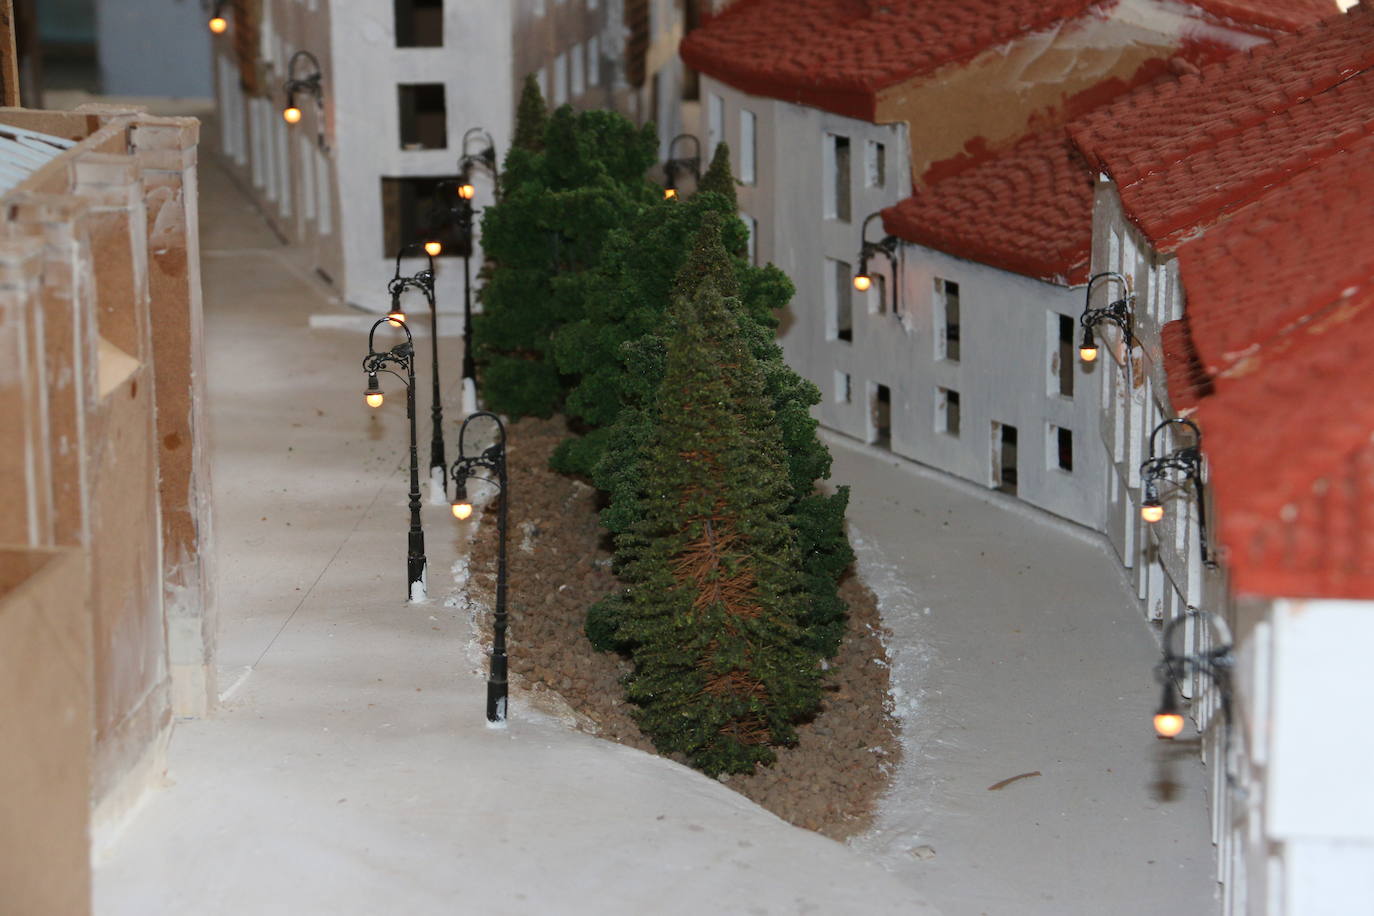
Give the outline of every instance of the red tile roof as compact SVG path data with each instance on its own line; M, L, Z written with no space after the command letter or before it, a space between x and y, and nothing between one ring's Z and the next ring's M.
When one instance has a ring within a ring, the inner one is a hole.
M1283 111L1321 94L1374 63L1374 14L1358 7L1346 14L1327 19L1298 34L1285 36L1205 68L1201 73L1163 81L1131 94L1076 121L1071 128L1073 139L1090 163L1109 172L1119 185L1130 185L1235 136Z
M1093 176L1060 127L1027 137L1007 151L952 176L882 212L885 231L902 239L1014 272L1061 283L1086 281L1090 254L1093 199Z
M1374 596L1374 376L1369 371L1370 354L1374 351L1374 280L1372 276L1324 310L1323 317L1286 334L1263 349L1262 365L1250 373L1219 380L1217 394L1203 401L1198 411L1219 525L1217 535L1227 549L1233 587L1239 594L1368 599Z
M679 50L687 65L752 94L800 103L857 118L873 120L878 90L965 58L1024 34L1078 15L1095 4L1092 0L740 0L684 39Z
M1281 332L1301 324L1351 289L1374 279L1374 134L1366 134L1345 149L1320 159L1259 199L1178 248L1180 276L1187 300L1186 319L1193 357L1208 378L1239 370ZM1373 96L1363 111L1374 121ZM1365 82L1374 83L1374 73Z
M748 93L803 104L857 118L873 120L878 91L973 56L1022 35L1050 27L1094 9L1111 8L1118 0L740 0L685 37L679 50L687 65ZM1336 11L1334 0L1190 0L1190 6L1247 31L1295 29Z
M1220 18L1261 25L1284 31L1296 29L1332 14L1337 10L1332 0L1245 0L1189 0L1192 4Z

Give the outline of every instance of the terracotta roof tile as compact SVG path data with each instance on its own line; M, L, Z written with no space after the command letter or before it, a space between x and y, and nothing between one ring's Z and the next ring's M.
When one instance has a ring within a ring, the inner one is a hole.
M1374 596L1374 390L1374 377L1368 370L1368 354L1374 349L1374 278L1352 290L1322 311L1321 317L1269 342L1245 370L1217 380L1217 394L1203 401L1198 411L1219 523L1218 536L1226 549L1235 589L1246 594L1362 598Z
M1232 129L1234 119L1226 118L1224 134L1211 145L1197 147L1190 155L1154 169L1135 180L1118 184L1123 203L1131 216L1160 250L1171 250L1180 234L1189 233L1264 194L1268 189L1312 167L1324 157L1338 153L1374 131L1374 69L1365 70L1324 91L1236 131Z
M1060 282L1081 282L1086 279L1090 253L1093 198L1093 175L1075 151L1061 127L1027 137L1005 152L946 179L882 212L885 231L906 240L1028 276Z
M1076 121L1070 131L1081 152L1096 167L1107 170L1119 184L1127 185L1242 131L1280 111L1316 96L1374 64L1374 14L1359 6L1348 13L1327 19L1297 34L1289 35L1204 68L1200 74L1189 74L1137 91Z
M693 31L682 41L681 54L687 65L752 94L797 102L858 118L873 119L876 91L884 88L1077 15L1094 5L1094 0L740 0L704 26Z
M1374 279L1374 135L1367 135L1289 178L1252 203L1178 248L1180 275L1187 302L1187 319L1197 359L1211 377L1231 370L1281 332L1311 318L1347 291ZM1366 113L1374 119L1374 98L1370 99Z
M1114 7L1116 0L740 0L683 39L680 53L688 65L749 93L808 105L858 118L873 119L876 91L972 56L1015 38L1098 9ZM1192 7L1245 29L1290 30L1337 11L1333 0L1189 0Z

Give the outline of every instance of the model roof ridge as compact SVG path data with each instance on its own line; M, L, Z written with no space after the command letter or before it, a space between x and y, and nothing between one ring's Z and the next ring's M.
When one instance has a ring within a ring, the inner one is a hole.
M875 117L877 91L964 60L1023 35L1035 33L1079 16L1091 8L1106 9L1117 5L1121 0L924 0L740 0L682 39L680 53L687 65L748 93L799 103L870 121Z
M1273 189L1325 164L1326 160L1345 152L1374 131L1374 68L1363 70L1320 93L1192 150L1189 154L1119 187L1123 202L1130 215L1160 251L1171 251L1185 243L1185 238L1207 224L1226 220L1229 215L1264 199ZM1221 169L1229 163L1231 167L1216 180L1206 177L1207 168Z
M1020 274L1060 283L1082 282L1087 276L1091 248L1092 174L1071 144L1062 124L1026 134L1008 147L883 210L884 231L907 241Z
M1084 116L1069 128L1076 144L1090 163L1112 174L1119 183L1126 183L1192 154L1196 149L1211 145L1285 109L1325 92L1374 64L1374 15L1360 5L1346 13L1325 18L1307 27L1202 67L1199 71L1165 79L1135 91ZM1280 90L1261 97L1271 104L1247 104L1264 88ZM1133 132L1123 126L1143 122L1149 125Z
M1180 278L1189 300L1189 329L1194 353L1209 378L1221 378L1247 354L1265 348L1281 336L1317 318L1351 291L1374 281L1374 188L1350 185L1350 175L1374 172L1374 133L1367 133L1292 175L1178 250ZM1232 288L1238 273L1248 273L1249 280L1263 285L1263 291L1248 295ZM1269 305L1264 310L1248 304L1256 296ZM1327 238L1315 252L1311 250L1316 238ZM1231 314L1242 307L1244 315Z

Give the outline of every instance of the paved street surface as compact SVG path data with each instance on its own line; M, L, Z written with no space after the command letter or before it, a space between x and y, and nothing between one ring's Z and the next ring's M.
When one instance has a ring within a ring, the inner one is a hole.
M362 406L364 341L355 330L310 329L310 316L350 314L313 275L301 253L279 245L207 152L200 172L216 517L222 708L211 719L177 724L166 781L109 844L97 850L96 907L101 916L167 914L866 914L1207 913L1213 906L1200 767L1189 759L1160 763L1164 745L1149 736L1153 642L1110 558L1096 541L982 493L836 439L836 479L854 484L853 519L864 571L878 590L896 637L893 649L910 751L874 833L847 847L788 825L712 780L675 764L575 732L514 700L509 728L486 727L480 653L457 579L466 540L443 506L424 505L431 599L405 603L406 500L404 391L388 378L381 411ZM421 456L428 454L428 397L421 394ZM446 379L450 430L456 428L457 385ZM1030 770L1041 773L992 792L987 786ZM443 339L456 368L457 338Z
M886 623L893 631L894 676L908 749L901 776L874 832L853 844L889 867L949 916L988 914L1015 916L1202 914L1216 911L1212 848L1203 793L1206 777L1193 744L1154 738L1151 721L1159 690L1151 675L1159 653L1111 549L1097 536L1008 499L838 436L831 436L835 481L852 483L851 530L864 577L879 595Z

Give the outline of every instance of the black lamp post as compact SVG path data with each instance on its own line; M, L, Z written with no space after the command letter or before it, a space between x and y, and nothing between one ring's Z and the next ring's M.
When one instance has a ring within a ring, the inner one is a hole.
M1096 274L1089 278L1086 289L1084 309L1079 321L1083 329L1083 336L1079 352L1083 362L1094 362L1099 354L1093 331L1094 327L1104 322L1115 324L1122 332L1126 350L1128 368L1130 362L1129 353L1134 344L1132 307L1136 297L1130 290L1126 279L1120 272L1109 271ZM1117 281L1122 288L1123 297L1095 310L1091 305L1092 292L1098 281Z
M493 643L489 674L486 715L489 722L502 722L506 720L508 695L506 638L507 618L506 602L507 576L506 550L509 495L505 447L506 437L504 425L494 413L479 410L469 415L462 424L458 445L459 455L451 470L455 485L455 495L452 510L455 517L462 521L471 516L473 508L468 499L467 482L471 478L495 484L500 500L498 519L498 549L496 602L493 623ZM487 418L497 425L498 440L476 456L468 456L465 447L465 437L469 424L478 417Z
M287 123L293 125L301 121L302 113L296 102L296 94L305 93L315 96L317 108L322 107L322 69L316 57L308 50L299 50L291 57L287 67L287 78L283 86L287 101L282 116ZM303 76L297 76L299 61L306 61L313 70Z
M1170 471L1176 471L1192 482L1198 510L1199 535L1201 554L1204 564L1210 568L1215 568L1217 564L1210 551L1207 535L1206 510L1202 479L1203 463L1201 448L1202 434L1195 422L1185 418L1171 418L1163 421L1152 430L1149 441L1149 456L1140 466L1143 483L1143 499L1140 512L1143 519L1152 524L1163 519L1164 510L1159 498L1158 481L1166 478ZM1175 449L1168 455L1156 456L1156 438L1163 428L1175 424L1186 426L1193 432L1194 444Z
M421 526L416 421L414 358L413 338L404 321L391 318L382 318L375 322L369 332L368 353L362 364L368 381L365 397L367 405L374 408L382 406L384 395L377 378L379 372L386 372L401 380L407 389L407 413L409 422L410 480L409 506L410 524L407 559L408 600L424 597L425 590L426 562L423 531ZM386 351L375 350L374 339L376 330L383 324L401 328L405 332L406 340ZM398 369L404 370L405 376L401 375Z
M699 184L701 176L701 150L698 138L688 134L679 134L671 140L668 147L668 158L664 166L665 182L664 199L675 199L678 195L678 175L685 172L690 172ZM674 157L673 152L679 141L690 140L695 147L695 154L687 157Z
M436 186L431 219L433 238L424 245L428 253L437 256L443 249L437 237L445 227L457 228L464 264L464 329L463 378L472 380L475 388L476 372L472 344L472 301L470 261L474 242L473 228L475 187L472 183L474 171L480 169L487 171L499 188L494 142L489 133L478 126L465 132L462 142L463 155L459 163L459 178L442 181Z
M401 309L401 295L409 288L418 289L425 297L431 314L432 386L432 399L431 410L432 430L430 467L432 480L437 477L441 486L446 488L446 472L447 466L442 431L442 410L438 342L434 263L427 247L429 243L414 242L403 246L397 254L395 273L387 286L392 298L392 315L404 314ZM429 266L408 277L401 276L401 260L406 253L417 249L424 252L429 261Z
M859 272L853 277L853 285L856 290L864 292L870 289L872 284L872 277L869 272L869 258L880 255L888 259L892 275L892 314L899 314L900 282L897 271L898 266L896 253L900 241L895 235L888 235L876 242L869 242L866 238L868 227L873 220L880 217L880 212L874 212L864 219L861 229L861 248L859 258Z
M1153 717L1156 731L1161 737L1172 738L1182 732L1184 722L1178 696L1178 683L1193 673L1207 678L1219 691L1228 742L1232 725L1232 702L1231 673L1234 663L1230 631L1224 620L1216 615L1190 606L1185 613L1171 621L1165 628L1162 641L1163 659L1156 668L1156 676L1163 688L1160 706ZM1218 634L1220 644L1196 656L1174 652L1174 636L1179 624L1186 621L1206 622L1210 624Z

